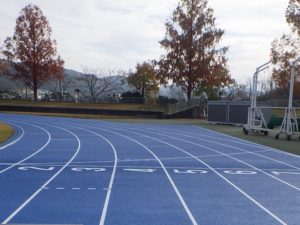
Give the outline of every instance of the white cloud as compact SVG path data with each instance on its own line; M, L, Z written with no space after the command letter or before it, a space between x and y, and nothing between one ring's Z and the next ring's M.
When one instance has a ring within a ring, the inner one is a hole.
M85 65L91 68L96 68L100 67L122 69L126 70L135 66L136 62L159 57L163 52L159 45L158 41L164 38L165 30L164 24L170 17L179 0L90 0L86 1L78 0L32 0L31 2L38 5L47 17L53 30L53 37L57 40L59 53L66 62L65 67L79 70ZM241 82L246 82L257 66L269 60L270 45L273 39L288 31L284 16L288 0L254 0L250 1L232 0L209 0L209 5L214 8L218 26L226 31L221 44L230 46L229 56L229 63L233 77ZM1 18L0 29L0 43L3 43L6 36L12 36L15 22L20 10L27 4L20 0L2 1L0 11Z

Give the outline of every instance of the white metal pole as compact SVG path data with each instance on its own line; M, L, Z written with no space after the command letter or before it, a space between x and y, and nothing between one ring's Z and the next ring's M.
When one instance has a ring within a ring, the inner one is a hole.
M251 96L251 104L248 116L248 127L252 127L255 125L254 122L256 114L257 106L257 92L258 78L258 74L263 71L267 69L268 67L267 65L271 63L271 61L269 61L256 68L256 70L253 76L253 86Z
M291 123L292 116L293 98L294 85L295 75L295 67L296 63L300 60L300 57L299 57L296 59L291 63L290 62L291 70L290 84L289 93L289 99L287 113L287 122L285 132L289 135L291 135L293 132L292 121Z
M258 78L258 74L268 68L267 65L271 63L271 61L267 61L269 62L263 64L260 66L256 68L256 72L254 73L253 80L253 88L251 102L251 108L256 108L257 92Z
M295 73L295 65L298 60L300 60L299 57L298 59L291 63L291 74L290 81L289 96L288 108L290 109L292 108L293 96L294 85Z

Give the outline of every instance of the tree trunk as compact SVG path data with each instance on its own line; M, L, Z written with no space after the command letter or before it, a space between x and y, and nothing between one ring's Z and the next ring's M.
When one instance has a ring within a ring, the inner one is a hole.
M26 85L24 86L26 86L25 93L25 98L27 101L28 95L28 83L26 81Z
M188 87L187 94L188 100L192 99L191 98L192 91L190 87Z
M145 95L145 82L143 82L142 87L142 96L144 99Z
M37 86L37 82L38 81L34 80L33 90L34 94L34 101L36 102L38 100L37 95L37 88L38 90Z

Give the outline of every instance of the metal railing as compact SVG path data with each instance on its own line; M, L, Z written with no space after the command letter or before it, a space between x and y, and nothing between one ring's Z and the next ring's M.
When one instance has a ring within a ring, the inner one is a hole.
M184 101L180 101L174 104L169 104L165 112L166 115L170 115L183 111L199 106L201 106L201 104L200 100L195 100L191 99L193 100Z

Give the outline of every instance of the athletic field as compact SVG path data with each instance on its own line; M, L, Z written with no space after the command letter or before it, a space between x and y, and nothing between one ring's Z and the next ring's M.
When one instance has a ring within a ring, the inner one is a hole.
M0 121L12 125L17 132L12 138L0 146L0 224L46 224L123 225L187 225L191 224L216 225L248 225L299 224L300 218L300 157L263 146L190 125L146 124L109 122L97 120L88 120L68 118L6 114L0 114Z

